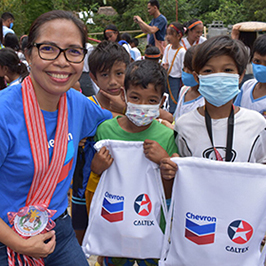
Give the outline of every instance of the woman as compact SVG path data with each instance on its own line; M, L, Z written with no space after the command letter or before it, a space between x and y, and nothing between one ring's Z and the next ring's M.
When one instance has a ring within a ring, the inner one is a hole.
M70 88L79 78L82 72L84 57L86 53L85 47L87 36L84 24L69 12L56 10L41 15L32 25L29 32L26 56L31 68L30 76L26 77L22 83L8 88L0 92L0 103L2 110L0 117L0 176L1 182L0 193L2 200L0 207L1 214L0 225L0 266L15 265L12 259L14 252L25 255L17 257L27 265L62 265L66 266L81 265L89 265L78 243L71 225L71 220L66 211L68 204L67 194L76 162L78 144L81 139L94 135L98 124L111 117L110 113L99 108L80 93ZM19 234L9 228L13 225ZM54 231L50 231L55 221Z

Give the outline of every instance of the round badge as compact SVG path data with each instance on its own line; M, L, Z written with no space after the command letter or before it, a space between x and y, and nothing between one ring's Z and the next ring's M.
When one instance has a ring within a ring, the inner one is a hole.
M34 236L40 233L46 228L48 221L48 216L47 211L41 211L37 209L33 206L29 206L29 210L25 215L21 217L17 215L15 216L14 221L14 226L17 232L21 235L27 237Z

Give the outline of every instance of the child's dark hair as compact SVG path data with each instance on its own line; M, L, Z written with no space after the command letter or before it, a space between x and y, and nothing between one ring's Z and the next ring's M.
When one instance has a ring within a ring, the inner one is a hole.
M259 55L264 56L266 55L266 34L262 35L256 39L253 45L253 49L252 49L250 57L252 61L253 56L256 51Z
M195 72L198 73L206 64L211 58L226 55L232 58L236 65L238 70L238 74L241 75L244 71L248 62L248 56L247 51L244 45L241 41L232 39L226 35L222 35L220 36L216 36L209 39L201 44L197 46L196 52L194 56L192 65Z
M130 61L130 57L128 53L123 46L122 46L115 42L103 41L97 45L89 56L88 60L90 72L96 77L96 73L104 71L112 68L113 64L116 62L122 62L126 64L126 66L129 65Z
M191 71L193 71L192 60L193 62L193 57L196 51L197 46L192 46L186 51L184 59L184 67L188 68Z
M108 40L106 34L106 32L111 31L116 32L118 34L117 37L116 42L120 41L121 40L121 36L118 29L115 25L111 24L109 26L108 24L105 28L103 33L104 35L105 40Z
M124 40L129 44L131 40L131 36L127 33L123 33L121 36L121 39Z
M7 33L4 38L4 41L5 47L8 47L14 50L15 51L19 51L20 49L19 41L17 36L15 34L11 33Z
M160 92L162 97L167 85L167 74L165 69L159 64L150 60L139 60L141 61L136 61L132 63L127 67L125 75L125 81L124 83L125 87L125 91L127 91L128 90L130 85L137 86L141 85L140 86L144 89L146 89L149 84L153 84L155 88L155 90Z
M157 61L160 59L161 55L159 48L155 46L147 46L146 50L145 51L145 59Z
M21 79L23 79L29 74L27 68L25 64L21 62L15 51L10 48L4 48L0 49L0 66L7 66L10 72L19 74Z
M183 25L186 29L186 33L188 33L188 31L193 30L197 25L202 24L203 24L202 21L198 20L200 19L195 18L193 19L192 19L189 21L184 23Z
M134 43L134 44L136 48L139 44L139 40L136 38L132 38L130 41L130 43Z
M174 22L170 23L168 27L172 28L171 29L172 34L174 32L176 32L177 34L181 34L181 37L184 36L185 31L183 25L180 23L176 21L177 22Z

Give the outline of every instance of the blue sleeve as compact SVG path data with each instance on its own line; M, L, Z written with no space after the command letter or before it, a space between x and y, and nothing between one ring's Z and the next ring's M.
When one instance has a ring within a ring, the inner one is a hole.
M237 106L241 106L241 102L243 93L243 89L241 87L241 90L239 94L237 96L234 102L234 105Z

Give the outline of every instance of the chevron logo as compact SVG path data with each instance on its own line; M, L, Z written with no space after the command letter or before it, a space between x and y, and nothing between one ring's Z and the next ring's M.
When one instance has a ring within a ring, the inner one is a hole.
M210 244L214 243L215 235L216 222L216 218L214 217L207 216L195 215L189 212L186 215L186 216L185 237L189 240L193 242L198 245L203 245Z
M124 202L124 198L125 197L121 196L112 195L107 192L106 191L103 201L101 215L102 217L111 223L116 222L122 221L123 220Z

